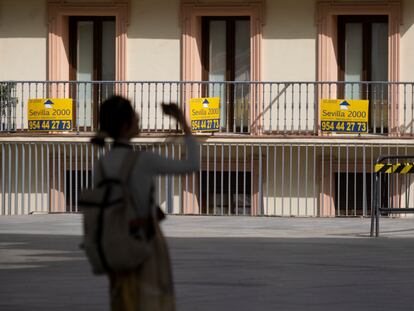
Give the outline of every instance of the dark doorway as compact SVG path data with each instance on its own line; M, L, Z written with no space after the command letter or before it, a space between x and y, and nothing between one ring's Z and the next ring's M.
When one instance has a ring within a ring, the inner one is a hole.
M213 171L203 171L201 180L202 184L202 203L201 210L203 214L230 214L251 215L251 172L238 172L230 171L230 175L228 171L216 171L216 173Z
M115 39L116 35L115 28L115 17L107 16L103 17L91 16L74 16L69 18L69 40L70 80L81 82L71 87L71 95L76 105L75 113L76 125L85 130L90 130L92 126L96 128L97 123L98 103L110 95L114 93L114 87L112 83L93 85L87 82L94 81L115 81Z

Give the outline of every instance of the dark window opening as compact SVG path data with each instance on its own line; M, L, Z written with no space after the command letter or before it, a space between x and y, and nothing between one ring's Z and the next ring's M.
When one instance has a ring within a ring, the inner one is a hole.
M111 83L99 85L93 85L86 82L93 81L115 81L115 17L107 16L108 17L85 16L79 17L69 17L69 44L70 80L81 82L71 86L71 96L74 100L74 118L77 122L77 126L81 127L84 130L90 130L92 126L97 127L98 103L114 93L114 87Z
M77 194L83 189L92 187L92 173L89 169L88 171L74 170L70 171L68 170L65 175L66 187L65 192L66 190L66 212L75 212L76 210L77 203L76 201L78 197ZM78 211L82 211L81 210L78 206Z
M369 131L372 133L388 133L388 85L379 83L377 84L357 83L363 81L375 81L380 82L388 81L388 16L384 15L354 15L350 16L338 16L338 58L339 62L338 73L338 80L348 82L350 82L344 86L339 85L338 96L345 99L368 99L370 104L369 109Z
M221 82L228 81L235 81L239 82L250 81L250 17L202 17L202 77L203 81L216 82L204 87L203 92L203 96L207 97L220 97L220 128L229 132L247 133L249 131L250 115L250 85L245 83L227 84Z
M228 170L223 172L223 177L221 171L216 171L216 175L213 171L202 171L202 201L201 210L203 214L230 214L251 215L251 172L230 172L230 179ZM216 180L214 188L214 174Z
M348 216L352 215L356 216L360 216L364 215L364 198L366 201L366 209L368 216L371 212L371 203L374 194L375 174L370 173L366 173L365 194L364 197L363 173L345 172L335 173L335 191L334 204L336 208L337 216ZM385 207L390 206L391 202L393 184L395 175L386 174L382 174L380 182L380 199L381 207ZM339 181L338 178L338 174L339 174Z

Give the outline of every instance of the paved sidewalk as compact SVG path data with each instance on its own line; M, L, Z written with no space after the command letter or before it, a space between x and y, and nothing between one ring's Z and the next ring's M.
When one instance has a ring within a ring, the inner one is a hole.
M368 237L370 229L370 219L364 218L291 218L269 217L223 216L169 216L162 224L165 234L170 237L243 237L266 238L327 238L331 237L342 238ZM82 231L81 223L82 219L80 214L51 214L47 215L15 216L0 216L0 233L71 235L81 235ZM414 238L414 218L396 218L392 219L382 218L380 222L381 236L389 238Z
M171 252L178 311L248 311L252 310L315 311L379 311L397 311L414 310L414 246L414 219L381 219L382 236L378 238L368 238L370 219L353 218L348 219L237 217L219 217L169 216L163 225ZM81 215L34 215L21 217L0 217L0 311L64 311L69 310L108 311L108 286L106 277L93 277L84 254L78 247L81 237Z

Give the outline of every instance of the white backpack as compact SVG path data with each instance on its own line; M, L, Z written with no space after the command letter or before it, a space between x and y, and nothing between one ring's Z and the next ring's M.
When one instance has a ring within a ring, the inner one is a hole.
M151 252L155 227L154 218L151 214L148 218L137 217L137 208L134 203L128 185L128 181L137 157L137 153L129 151L120 170L120 178L108 178L103 167L102 161L98 161L99 169L102 177L101 181L94 189L82 191L79 196L79 205L82 209L83 214L84 241L82 246L92 267L93 273L100 274L111 272L119 272L130 271L138 267L148 256Z

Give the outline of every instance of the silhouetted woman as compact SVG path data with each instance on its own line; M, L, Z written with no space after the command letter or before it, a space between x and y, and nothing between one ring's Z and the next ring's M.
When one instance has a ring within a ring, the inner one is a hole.
M175 310L175 302L171 266L167 246L157 222L154 232L154 249L152 253L136 270L125 273L109 273L111 309L119 311L129 311L146 310L150 311L165 310ZM185 134L185 141L187 149L185 160L171 160L150 152L136 152L137 156L129 181L130 192L137 207L138 217L147 217L154 214L155 206L153 202L154 176L164 174L183 174L198 170L199 166L199 148L194 138L182 112L176 104L164 105L162 107L164 113L176 119L180 124ZM128 100L119 96L112 96L101 104L99 117L100 131L92 142L103 146L105 137L111 137L114 141L113 148L101 160L107 178L118 177L122 163L128 153L134 152L130 144L130 139L138 134L138 117ZM101 178L98 169L95 169L95 181L97 185Z

